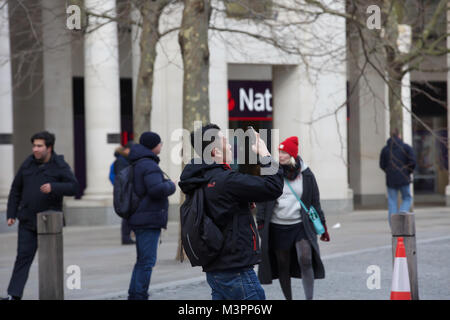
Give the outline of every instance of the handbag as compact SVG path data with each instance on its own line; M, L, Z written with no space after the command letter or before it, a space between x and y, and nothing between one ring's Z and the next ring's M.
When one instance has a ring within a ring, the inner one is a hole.
M321 235L326 232L321 222L318 214L316 210L312 205L309 210L307 209L305 205L297 194L293 189L288 180L286 178L285 181L296 198L300 203L302 207L305 211L313 224L315 231L318 235Z

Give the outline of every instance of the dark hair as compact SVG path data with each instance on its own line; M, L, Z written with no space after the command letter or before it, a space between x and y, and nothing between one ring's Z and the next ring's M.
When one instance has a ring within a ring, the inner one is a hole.
M52 147L52 152L54 149L55 139L55 135L47 131L44 131L36 133L31 137L31 143L34 143L34 140L39 139L41 139L45 141L45 144L47 148L50 147Z
M215 142L216 138L218 139L219 138L216 133L212 136L210 141L206 141L203 139L205 132L211 129L217 130L217 132L221 130L219 126L218 125L209 123L202 127L195 130L191 132L190 136L191 140L191 144L197 154L201 157L202 157L203 153L207 146L214 142ZM197 150L195 144L195 137L198 135L202 139L201 150ZM200 132L201 130L201 134L200 136Z
M391 132L391 137L399 137L399 133L400 135L398 128L394 128Z

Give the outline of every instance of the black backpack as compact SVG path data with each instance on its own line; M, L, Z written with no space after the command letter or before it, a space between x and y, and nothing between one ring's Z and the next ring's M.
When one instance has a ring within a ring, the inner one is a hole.
M222 232L215 224L210 217L206 215L204 201L204 189L201 187L196 189L193 193L186 195L186 199L180 208L181 235L182 245L190 261L192 266L205 266L217 257L223 245L224 239Z
M116 214L120 217L124 219L128 219L134 213L135 213L139 205L140 198L134 190L133 180L134 178L134 168L135 162L119 172L115 177L114 181L113 196L113 203Z

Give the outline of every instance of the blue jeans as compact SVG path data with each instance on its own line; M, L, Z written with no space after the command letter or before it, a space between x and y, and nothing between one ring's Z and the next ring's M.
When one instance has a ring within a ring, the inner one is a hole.
M243 268L241 269L235 269L227 271L206 272L207 281L212 290L212 300L266 300L265 293L253 269L254 268Z
M134 230L136 238L137 260L133 270L128 293L128 300L148 300L148 290L152 273L152 269L156 263L158 242L161 230L159 229L137 229L139 230Z
M403 186L399 188L388 188L388 218L390 222L391 215L396 213L403 212L409 212L411 207L412 202L412 198L410 190L410 184ZM397 195L400 190L402 198L402 203L398 209L398 199Z

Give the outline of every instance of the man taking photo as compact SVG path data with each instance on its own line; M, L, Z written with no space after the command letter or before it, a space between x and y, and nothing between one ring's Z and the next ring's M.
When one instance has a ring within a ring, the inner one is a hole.
M250 208L250 203L277 199L283 193L283 176L282 169L278 166L274 174L270 175L255 176L241 173L231 170L229 164L232 158L231 146L217 125L209 124L202 127L200 132L191 132L191 143L197 153L203 157L201 162L196 159L192 159L190 164L187 164L181 175L179 185L182 191L187 194L191 193L197 188L203 188L206 212L223 234L224 239L222 247L217 257L202 267L212 291L212 300L265 300L265 294L253 269L254 265L260 263L260 254L257 230ZM272 162L271 156L263 140L256 134L256 142L252 147L253 151L261 157L262 168L271 166ZM194 137L202 137L200 143L195 141ZM205 141L204 136L212 137L210 141Z

